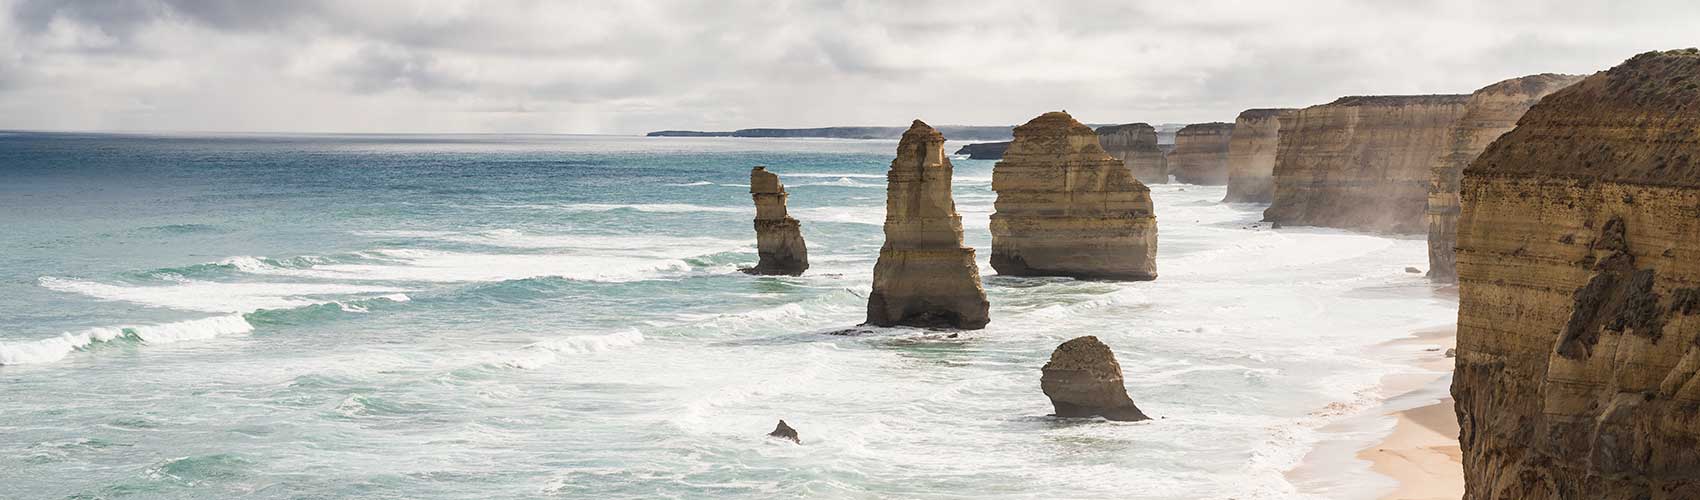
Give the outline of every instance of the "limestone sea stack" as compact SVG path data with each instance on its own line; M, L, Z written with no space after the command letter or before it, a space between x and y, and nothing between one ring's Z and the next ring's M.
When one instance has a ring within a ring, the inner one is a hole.
M1244 202L1269 203L1273 196L1273 173L1278 145L1278 139L1282 121L1289 120L1298 111L1294 109L1251 109L1241 113L1234 123L1228 149L1228 186L1224 202Z
M778 176L762 166L755 166L750 173L750 192L757 210L754 226L757 235L758 263L755 267L744 269L746 273L764 275L800 275L809 267L806 246L800 231L800 223L788 215L786 205L788 196Z
M1042 370L1041 389L1051 399L1056 417L1089 417L1098 416L1117 421L1138 421L1151 419L1135 405L1126 392L1121 368L1110 348L1094 336L1083 336L1068 341L1058 346Z
M1303 225L1410 234L1423 233L1430 171L1435 161L1450 148L1452 125L1464 114L1469 95L1417 95L1413 96L1354 96L1302 109L1280 128L1274 178L1275 189L1271 206L1265 212L1264 220L1285 225Z
M951 193L952 167L943 150L944 138L938 131L916 119L902 137L888 173L887 205L884 226L885 239L874 271L873 286L868 303L867 324L882 326L948 327L962 329L981 329L989 322L989 304L981 284L974 249L963 246L963 229Z
M1100 144L1109 155L1122 161L1136 179L1144 184L1166 184L1169 179L1166 155L1159 147L1156 129L1147 123L1134 123L1130 124L1103 126L1096 130Z
M1149 189L1133 177L1122 161L1113 158L1100 146L1097 133L1064 112L1048 112L1014 129L1014 139L1002 160L993 167L992 189L998 193L990 223L993 247L990 262L999 274L1019 276L1065 276L1086 279L1153 280L1156 276L1157 229Z
M1450 283L1456 280L1454 251L1459 204L1460 181L1464 169L1493 141L1516 126L1517 121L1529 108L1546 95L1573 84L1583 77L1578 75L1541 74L1501 81L1478 90L1471 95L1464 114L1453 126L1449 150L1436 161L1431 171L1426 216L1429 235L1429 277L1437 282Z
M1700 499L1700 275L1700 116L1700 50L1645 53L1547 96L1527 111L1514 129L1497 139L1463 172L1457 255L1460 302L1456 370L1452 387L1460 428L1467 499Z
M1176 133L1174 150L1168 154L1168 169L1177 182L1202 185L1226 185L1229 179L1228 158L1231 137L1234 132L1234 124L1218 122L1187 125Z

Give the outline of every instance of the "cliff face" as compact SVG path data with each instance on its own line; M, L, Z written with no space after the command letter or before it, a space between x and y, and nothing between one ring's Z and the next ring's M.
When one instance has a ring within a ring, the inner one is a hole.
M772 275L801 275L808 267L806 246L801 234L799 222L787 214L786 203L788 196L778 176L761 166L752 168L750 179L750 192L757 210L754 226L757 234L758 265L743 271L753 274Z
M1168 154L1169 173L1176 177L1177 182L1204 185L1223 185L1228 183L1228 161L1229 143L1234 130L1234 124L1215 122L1189 125L1176 132L1174 150Z
M876 264L867 312L867 323L879 326L900 325L981 329L989 322L989 305L982 287L973 249L964 247L961 221L955 207L951 191L952 167L943 150L944 138L941 133L917 119L903 135L888 174L887 208L884 226L885 241Z
M1528 110L1517 127L1494 142L1464 171L1457 257L1460 286L1457 365L1452 391L1457 402L1468 499L1700 499L1700 306L1700 50L1644 54L1548 96Z
M1089 279L1151 280L1156 277L1155 262L1157 230L1148 188L1133 178L1124 164L1104 151L1094 131L1062 111L1044 114L1015 129L1015 138L1002 160L994 166L992 188L998 193L990 227L993 239L991 265L1001 274L1021 276L1066 276Z
M1429 277L1439 282L1452 282L1456 280L1454 251L1459 204L1460 182L1464 168L1496 139L1516 126L1517 120L1539 100L1549 94L1579 81L1583 77L1576 75L1542 74L1502 81L1478 90L1471 95L1464 114L1452 127L1450 150L1438 158L1431 171L1426 217L1429 233Z
M1275 190L1271 207L1265 211L1265 220L1290 225L1306 225L1415 234L1423 231L1430 171L1437 158L1449 149L1452 125L1465 113L1469 95L1428 95L1424 96L1362 96L1342 98L1332 103L1300 109L1280 130L1274 176Z
M1223 201L1269 203L1273 198L1273 172L1282 120L1289 120L1298 111L1294 109L1251 109L1241 113L1234 123L1228 149L1228 164L1229 176L1227 193Z
M1163 184L1168 182L1167 160L1164 153L1158 146L1158 137L1155 128L1145 123L1123 124L1096 128L1101 147L1113 157L1122 161L1136 179L1145 184Z

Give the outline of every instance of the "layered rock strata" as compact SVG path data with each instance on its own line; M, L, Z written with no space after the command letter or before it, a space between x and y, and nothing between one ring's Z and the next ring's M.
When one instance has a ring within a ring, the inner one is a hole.
M884 227L885 240L876 264L867 312L867 324L882 326L898 325L981 329L989 322L989 304L981 284L974 249L963 246L962 224L951 194L952 167L943 150L944 137L936 130L917 119L903 135L888 174L887 206Z
M1354 96L1299 110L1280 130L1274 176L1275 189L1271 206L1266 210L1264 220L1285 225L1304 225L1411 234L1423 233L1430 171L1435 161L1451 147L1451 126L1465 113L1469 95L1422 95L1418 96Z
M1041 389L1052 402L1055 416L1076 418L1098 416L1117 421L1137 421L1151 419L1135 405L1126 392L1121 368L1110 348L1094 336L1083 336L1068 341L1058 346L1042 369Z
M1619 66L1551 94L1529 109L1516 128L1497 139L1463 172L1457 253L1460 301L1456 371L1452 388L1460 424L1467 499L1700 499L1700 234L1700 50L1640 54Z
M1269 203L1273 196L1273 173L1278 145L1278 139L1282 120L1291 120L1297 109L1251 109L1241 113L1234 123L1228 149L1228 186L1224 202L1244 202Z
M1540 74L1498 82L1476 91L1471 95L1464 114L1453 126L1449 150L1436 161L1431 171L1426 215L1429 247L1429 277L1435 281L1449 283L1456 280L1454 251L1459 204L1460 181L1464 170L1490 143L1516 126L1517 120L1540 99L1581 79L1579 75Z
M1002 160L993 167L992 189L998 193L990 223L993 245L990 263L999 274L1021 276L1066 276L1085 279L1152 280L1156 277L1157 230L1149 188L1135 179L1123 163L1104 152L1094 131L1063 112L1048 112L1014 129L1015 138Z
M1166 154L1159 148L1156 129L1146 123L1134 123L1099 127L1096 131L1101 147L1114 158L1121 160L1137 180L1145 184L1163 184L1169 181Z
M786 205L788 196L778 176L762 166L755 166L750 173L750 192L757 210L754 226L757 235L758 265L742 270L748 273L764 275L800 275L809 267L806 246L800 231L800 223L788 215Z
M1228 158L1231 137L1234 132L1234 124L1218 122L1187 125L1176 133L1174 149L1168 155L1168 172L1174 176L1177 182L1202 185L1226 185L1229 179Z

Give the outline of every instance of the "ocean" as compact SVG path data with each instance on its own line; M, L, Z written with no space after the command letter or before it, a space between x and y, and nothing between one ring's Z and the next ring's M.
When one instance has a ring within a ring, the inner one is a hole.
M0 150L0 498L1283 498L1362 498L1392 483L1349 458L1324 468L1343 489L1302 492L1285 473L1332 436L1323 427L1372 413L1384 400L1382 377L1412 370L1385 343L1456 319L1456 301L1405 267L1426 265L1425 241L1316 228L1269 229L1257 205L1221 203L1224 187L1152 185L1159 227L1158 280L1128 283L999 277L989 268L992 161L955 159L954 193L970 246L976 247L993 320L987 329L959 334L891 327L851 336L830 334L861 322L882 235L885 175L896 141L521 135L143 135L3 133ZM1055 420L1039 387L1040 369L1057 343L1094 334L1116 350L1132 398L1154 421ZM787 184L791 214L801 221L813 267L801 277L753 277L735 271L756 261L748 170L765 164ZM800 431L801 446L764 437L780 418Z

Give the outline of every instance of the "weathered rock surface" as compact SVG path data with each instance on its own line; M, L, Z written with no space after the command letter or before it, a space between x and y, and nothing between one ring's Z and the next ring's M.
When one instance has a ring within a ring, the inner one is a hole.
M1156 129L1145 123L1103 126L1096 129L1101 147L1111 156L1122 161L1136 179L1144 184L1164 184L1169 182L1166 154L1159 148Z
M791 427L781 418L774 430L767 435L771 437L788 440L800 444L800 438L797 431Z
M869 297L867 323L878 326L950 327L964 329L981 329L989 322L989 305L982 287L973 249L964 247L961 221L951 194L952 166L943 151L944 138L937 130L916 119L897 145L897 155L888 172L887 206L884 227L885 240L874 271L873 288Z
M1174 176L1177 182L1202 185L1226 185L1229 179L1228 158L1231 137L1234 132L1234 124L1218 122L1187 125L1176 133L1174 150L1168 154L1169 173Z
M1157 231L1149 189L1134 178L1122 162L1105 153L1094 131L1063 112L1048 112L1014 129L1015 138L1003 159L994 166L992 189L998 193L990 223L993 245L990 263L999 274L1021 276L1066 276L1087 279L1149 280L1156 278Z
M757 210L754 226L757 235L758 265L742 270L750 274L771 275L800 275L809 267L806 246L800 231L800 223L788 215L786 207L788 196L778 176L762 166L755 166L750 173L750 192Z
M958 149L954 154L963 155L968 155L968 159L983 160L992 160L1001 159L1008 147L1009 141L1003 142L979 143L966 145Z
M1515 127L1518 119L1540 99L1581 79L1581 75L1539 74L1499 82L1478 90L1471 95L1464 114L1452 127L1450 149L1437 160L1431 171L1426 217L1428 228L1430 278L1436 281L1450 283L1456 280L1454 251L1459 204L1460 182L1464 168L1501 135Z
M1234 123L1228 149L1228 184L1227 193L1223 201L1269 203L1273 196L1273 174L1282 120L1291 120L1297 109L1251 109L1241 113Z
M1452 389L1460 424L1467 499L1700 499L1700 242L1700 50L1640 54L1621 65L1551 94L1527 111L1516 128L1492 143L1464 172L1457 258L1460 298L1456 371Z
M1327 104L1301 109L1281 128L1274 175L1275 191L1271 207L1265 211L1265 220L1290 225L1305 225L1412 234L1423 233L1430 171L1435 161L1451 147L1451 127L1465 112L1469 95L1424 95L1416 96L1348 96Z
M1042 370L1041 389L1051 399L1056 417L1087 417L1098 416L1117 421L1137 421L1151 419L1136 406L1125 390L1122 371L1111 350L1094 336L1083 336L1065 342L1057 347Z

